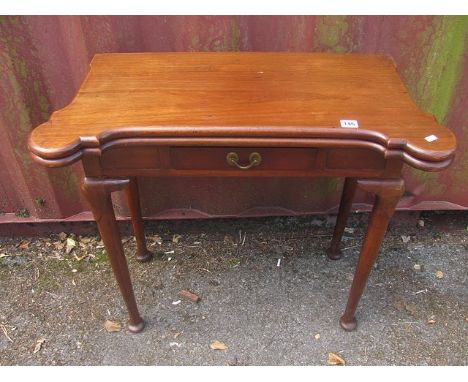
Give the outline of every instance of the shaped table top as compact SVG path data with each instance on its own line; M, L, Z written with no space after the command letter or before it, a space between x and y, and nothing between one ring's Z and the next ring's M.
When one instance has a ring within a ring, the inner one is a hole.
M111 139L147 137L222 138L292 138L355 139L372 142L384 146L386 150L398 150L415 160L450 163L457 143L452 132L444 126L439 125L433 116L420 110L410 97L391 59L382 55L364 54L299 53L279 52L181 52L177 53L123 53L97 54L92 60L89 72L74 100L66 107L53 113L48 121L33 130L29 140L29 148L39 158L51 161L69 158L88 147L98 147ZM340 120L356 120L359 128L342 128Z

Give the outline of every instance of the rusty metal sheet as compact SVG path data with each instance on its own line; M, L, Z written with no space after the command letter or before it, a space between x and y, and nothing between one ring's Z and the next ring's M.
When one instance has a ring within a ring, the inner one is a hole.
M379 52L392 56L410 93L417 104L451 129L457 136L459 145L454 164L447 170L440 173L429 173L411 169L405 171L407 191L398 208L403 210L468 209L468 149L468 63L466 59L468 27L468 17L462 16L151 16L0 16L0 23L0 193L0 222L82 221L90 219L89 207L80 194L79 187L82 170L79 164L60 169L46 169L32 162L26 146L27 135L32 128L48 119L51 112L64 106L71 101L86 73L92 56L99 52L177 51L317 51L340 52ZM145 216L152 218L189 218L310 214L336 212L341 186L340 179L246 179L242 182L226 179L190 178L184 179L142 179L142 203ZM114 202L118 211L123 217L128 213L122 195L115 195ZM371 201L367 195L359 194L355 208L368 209Z

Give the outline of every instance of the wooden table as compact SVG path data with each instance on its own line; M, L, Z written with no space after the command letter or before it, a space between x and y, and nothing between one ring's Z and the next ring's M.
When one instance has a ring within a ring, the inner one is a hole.
M404 163L424 171L440 171L452 163L456 142L454 135L446 128L438 124L432 115L422 112L409 97L392 60L382 55L303 53L178 53L98 54L93 58L90 71L75 98L67 107L53 113L50 120L31 131L29 147L36 162L49 167L66 166L81 159L85 174L82 189L91 206L116 278L129 312L129 331L140 332L145 325L138 311L111 201L111 192L126 189L137 246L136 259L147 262L152 256L146 247L139 198L137 176L175 177L186 176L243 177L345 177L344 186L336 225L328 254L331 260L340 258L340 242L351 207L356 187L376 195L375 201L350 291L348 302L340 323L345 330L356 329L355 311L376 258L389 221L404 190L401 174Z

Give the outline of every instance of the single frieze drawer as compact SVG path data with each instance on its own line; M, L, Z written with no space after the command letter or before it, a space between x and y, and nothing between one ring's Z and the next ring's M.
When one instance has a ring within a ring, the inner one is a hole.
M259 147L211 147L200 149L200 147L174 147L170 149L170 158L171 168L177 170L223 170L232 171L241 169L247 171L265 171L272 170L276 171L305 170L313 169L315 165L317 150L309 148L281 148Z

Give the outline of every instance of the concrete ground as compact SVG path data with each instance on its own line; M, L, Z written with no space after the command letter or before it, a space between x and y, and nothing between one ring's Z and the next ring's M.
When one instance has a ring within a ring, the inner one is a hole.
M338 320L345 306L367 218L366 214L353 215L343 242L344 256L340 261L329 261L325 254L333 228L333 217L270 218L152 223L147 226L149 247L158 254L152 263L138 264L132 256L136 244L131 237L124 237L124 245L141 314L148 324L142 333L132 334L125 329L126 312L98 236L76 236L66 233L39 238L0 238L0 365L327 365L330 351L339 356L349 365L467 365L467 306L468 214L461 212L448 213L425 213L420 218L400 213L395 216L357 312L358 329L348 334L339 327ZM178 293L186 288L202 298L198 303L179 298ZM104 327L106 319L123 325L122 331L108 332ZM209 346L215 341L221 341L227 349L213 351Z

